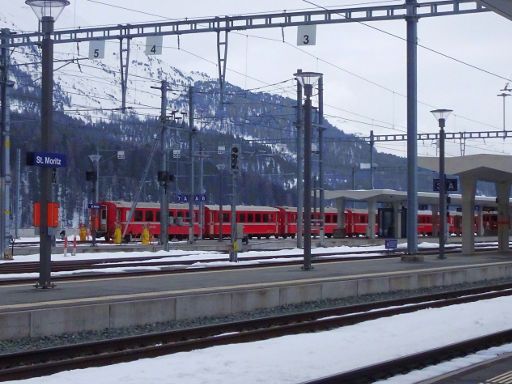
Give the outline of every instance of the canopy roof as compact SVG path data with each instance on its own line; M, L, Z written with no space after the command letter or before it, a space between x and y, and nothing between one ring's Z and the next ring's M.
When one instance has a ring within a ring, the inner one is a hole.
M478 180L493 182L508 181L512 181L512 156L483 154L445 158L445 174L449 175L466 176L473 177ZM439 168L439 159L436 157L418 157L418 166L424 168L437 172Z
M337 190L325 191L325 199L330 200L340 198L344 198L348 200L363 201L367 201L372 199L378 202L386 203L399 202L403 202L407 201L407 192L388 189L376 189L372 190ZM439 200L439 194L436 192L418 192L418 204L438 204ZM488 207L495 207L497 206L495 197L477 196L475 199L475 204ZM461 205L462 201L462 198L460 194L448 194L451 198L451 204L456 205Z

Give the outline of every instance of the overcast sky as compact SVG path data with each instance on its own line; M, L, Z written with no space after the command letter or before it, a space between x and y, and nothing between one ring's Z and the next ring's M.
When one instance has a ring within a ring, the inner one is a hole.
M406 132L406 50L404 41L359 23L317 26L317 46L296 48L296 28L284 29L284 44L281 29L256 30L230 33L227 80L244 88L253 88L290 79L298 67L306 71L318 71L324 74L326 114L331 122L345 131L365 136L373 129L376 134L388 134ZM502 99L496 96L507 81L497 76L512 78L512 53L510 42L512 34L512 22L490 12L480 14L438 17L420 20L418 27L419 43L497 75L472 68L422 48L418 48L418 64L419 132L434 132L438 130L437 123L428 111L434 108L449 108L455 111L447 123L446 132L455 131L502 130ZM57 21L56 28L63 28L132 23L191 17L243 14L261 12L306 9L314 6L300 0L216 0L171 1L155 0L70 0L71 4ZM198 70L216 77L216 37L214 33L181 36L181 51L177 49L177 38L170 36L164 38L164 61L185 71ZM511 153L508 141L468 141L465 153ZM372 2L314 0L317 5L342 7L402 3L402 1ZM405 38L405 20L369 24ZM377 145L378 150L405 156L405 143L386 143ZM420 155L435 155L435 144L419 143L418 150ZM32 31L36 26L30 16L20 22L20 27ZM282 89L268 87L278 93L294 98L293 87ZM459 155L459 145L449 143L447 148L448 156ZM510 118L507 125L512 131L512 104L510 104ZM114 7L118 6L141 11L135 12ZM20 2L20 9L25 7L23 0L15 0ZM196 58L185 50L200 56Z

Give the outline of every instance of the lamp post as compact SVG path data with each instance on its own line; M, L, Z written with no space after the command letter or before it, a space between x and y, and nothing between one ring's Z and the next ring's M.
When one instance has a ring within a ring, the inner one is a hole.
M313 87L323 74L312 72L298 72L294 75L304 90L306 98L304 105L304 205L304 228L303 232L304 238L304 258L303 269L307 271L312 269L311 260L311 195L312 191L311 184L311 164L312 142L312 111L311 99Z
M95 167L95 171L94 180L92 180L94 184L93 193L92 199L93 199L91 211L95 213L92 215L91 232L92 242L92 246L96 246L96 230L97 230L96 226L99 215L99 209L95 207L99 201L99 163L102 156L97 153L88 156L91 162Z
M445 163L445 152L444 148L445 140L445 134L444 129L446 120L452 111L448 109L438 109L430 111L438 121L440 130L439 135L439 211L440 221L439 226L440 230L439 237L439 259L446 259L445 253L446 233L446 192Z
M42 77L41 126L42 152L50 152L51 148L51 130L53 123L53 42L51 34L53 33L54 23L65 7L70 4L68 0L26 0L25 4L29 5L37 16L41 23L41 30L43 35L42 42ZM51 282L51 239L48 228L48 202L51 195L51 176L52 172L51 168L41 168L40 197L40 208L41 212L40 229L40 267L39 280L35 287L46 289L54 286Z
M499 91L502 92L496 96L501 97L502 97L502 107L503 115L502 113L503 119L503 129L504 135L506 135L506 119L505 121L506 113L506 103L505 101L506 97L511 96L510 91L512 91L512 89L508 89L508 83L507 83L504 88ZM504 137L503 139L505 139L505 136Z

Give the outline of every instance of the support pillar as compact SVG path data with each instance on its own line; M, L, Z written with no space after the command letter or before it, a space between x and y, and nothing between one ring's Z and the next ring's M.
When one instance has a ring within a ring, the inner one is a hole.
M346 202L345 198L337 198L336 200L337 216L337 226L333 236L336 238L344 238L346 234L345 225L345 213L344 215L345 210Z
M509 251L509 238L510 220L509 203L511 182L497 182L496 187L498 203L498 216L497 221L498 227L498 251L503 252Z
M440 225L439 205L437 204L433 204L431 205L432 219L432 232L431 236L434 237L439 237Z
M481 205L476 213L477 215L477 224L478 236L485 236L485 231L483 217L483 210Z
M401 217L401 213L402 203L400 202L394 202L393 205L393 213L394 229L393 227L394 238L398 238L397 239L401 238L402 228Z
M375 233L376 215L376 200L372 199L371 199L369 200L368 201L368 220L367 235L369 239L375 239L376 235Z
M476 179L470 176L462 177L460 178L462 190L462 251L463 255L470 255L474 253L474 231L473 224L474 206L476 187Z

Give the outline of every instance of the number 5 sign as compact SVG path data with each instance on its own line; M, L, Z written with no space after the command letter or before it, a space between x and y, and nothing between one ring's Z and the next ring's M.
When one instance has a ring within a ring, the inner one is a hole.
M297 27L297 44L298 46L307 45L316 45L316 25L302 25Z
M105 41L103 40L93 40L89 42L89 59L103 59L105 55Z

